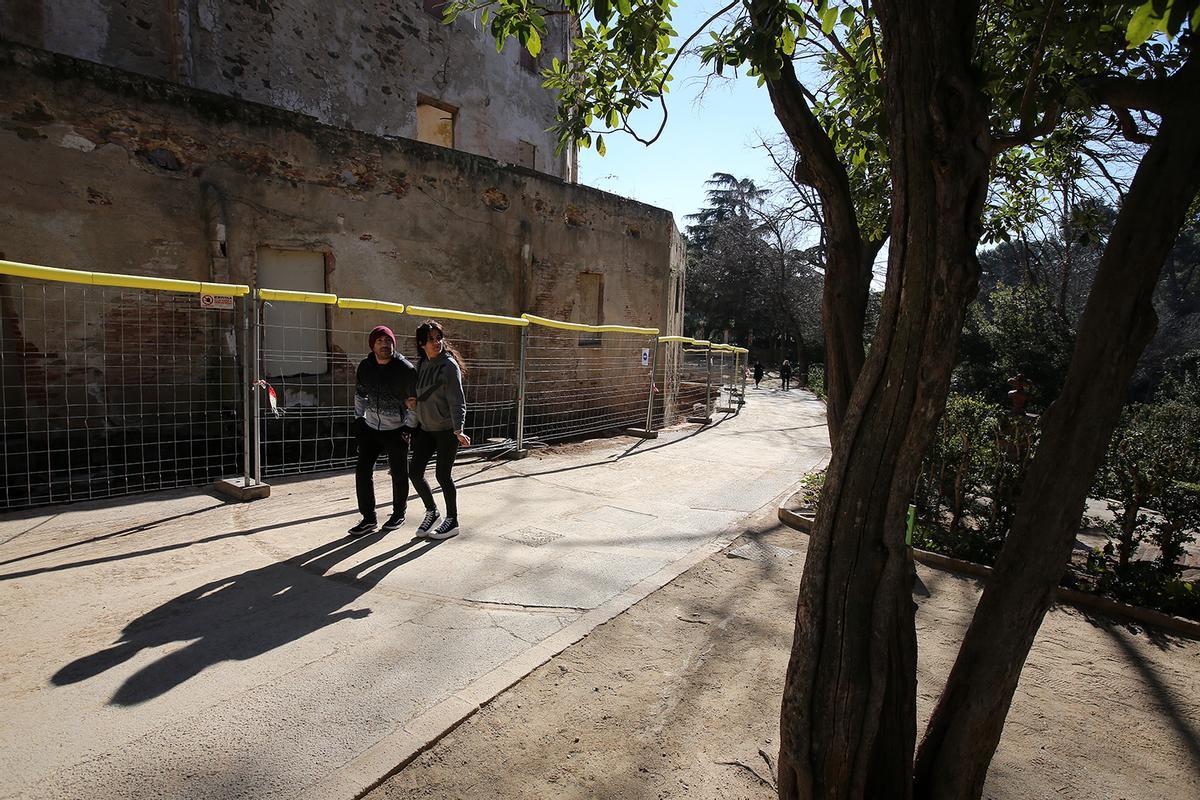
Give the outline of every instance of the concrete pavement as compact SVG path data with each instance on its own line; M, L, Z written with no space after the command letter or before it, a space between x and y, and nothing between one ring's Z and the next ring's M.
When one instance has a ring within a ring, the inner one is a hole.
M0 678L0 797L353 797L534 668L736 537L741 519L789 493L800 474L829 456L822 405L807 393L750 389L744 410L702 430L688 425L649 441L620 437L540 451L520 462L460 464L456 469L463 534L445 542L411 539L421 508L414 496L406 526L390 534L348 540L344 532L355 521L353 476L347 473L278 482L269 500L230 506L206 492L172 492L0 516L0 614L6 635L0 647L6 667ZM385 473L378 472L377 491L386 498Z

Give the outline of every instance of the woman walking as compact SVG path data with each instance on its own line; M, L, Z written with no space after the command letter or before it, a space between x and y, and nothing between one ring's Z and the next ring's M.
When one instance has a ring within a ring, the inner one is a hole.
M459 446L469 446L471 442L464 432L466 408L463 380L466 370L462 357L444 337L443 327L437 322L431 320L422 323L416 330L418 353L416 388L416 411L419 428L413 435L410 478L425 506L426 514L415 535L435 539L447 539L458 534L456 491L451 473ZM435 473L445 501L447 515L437 527L433 528L440 516L424 472L428 464L436 456Z

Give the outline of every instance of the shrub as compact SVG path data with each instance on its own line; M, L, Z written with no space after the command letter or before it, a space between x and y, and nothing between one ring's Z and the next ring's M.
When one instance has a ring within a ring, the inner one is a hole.
M824 370L823 364L818 363L809 365L807 378L808 388L823 400L828 399L825 391Z
M1182 580L1182 562L1187 544L1194 541L1194 531L1200 527L1200 407L1177 402L1127 406L1108 446L1105 462L1097 478L1097 490L1106 497L1114 519L1102 525L1109 539L1105 547L1090 554L1086 570L1094 581L1096 590L1135 604L1150 606L1190 616L1200 616L1200 598L1191 585ZM1137 549L1145 542L1158 550L1153 560L1136 560Z
M1024 416L1015 416L979 397L953 394L949 398L935 437L926 453L915 499L919 517L930 529L923 539L931 548L948 555L984 563L992 563L1010 527L1018 494L1036 442L1037 431L1036 422Z

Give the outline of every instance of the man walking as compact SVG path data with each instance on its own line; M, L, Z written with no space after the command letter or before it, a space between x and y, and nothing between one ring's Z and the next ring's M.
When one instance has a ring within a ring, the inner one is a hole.
M362 520L348 531L351 536L361 536L374 532L377 522L373 475L375 465L381 453L387 453L392 482L393 512L381 528L384 533L398 528L404 523L409 484L407 463L408 443L411 431L416 427L413 412L407 408L406 401L415 395L416 368L406 358L396 352L396 338L387 326L377 326L369 333L368 342L371 353L358 366L356 374L354 430L357 442L356 485L358 507Z

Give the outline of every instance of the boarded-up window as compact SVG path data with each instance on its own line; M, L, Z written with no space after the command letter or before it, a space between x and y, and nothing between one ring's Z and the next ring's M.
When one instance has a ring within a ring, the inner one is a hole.
M579 274L577 280L577 296L573 317L576 322L595 325L603 324L603 274L585 272ZM580 335L579 344L584 345L600 345L600 340L598 334L586 332Z
M536 169L536 146L533 144L524 140L519 140L518 145L518 163L522 166L532 169Z
M433 99L422 96L418 98L417 111L417 140L450 148L454 148L454 132L456 109L452 106Z
M326 307L320 304L270 301L263 309L262 367L265 377L276 377L325 373L328 369ZM323 293L327 291L324 253L317 252L259 248L257 263L257 284L261 288Z

